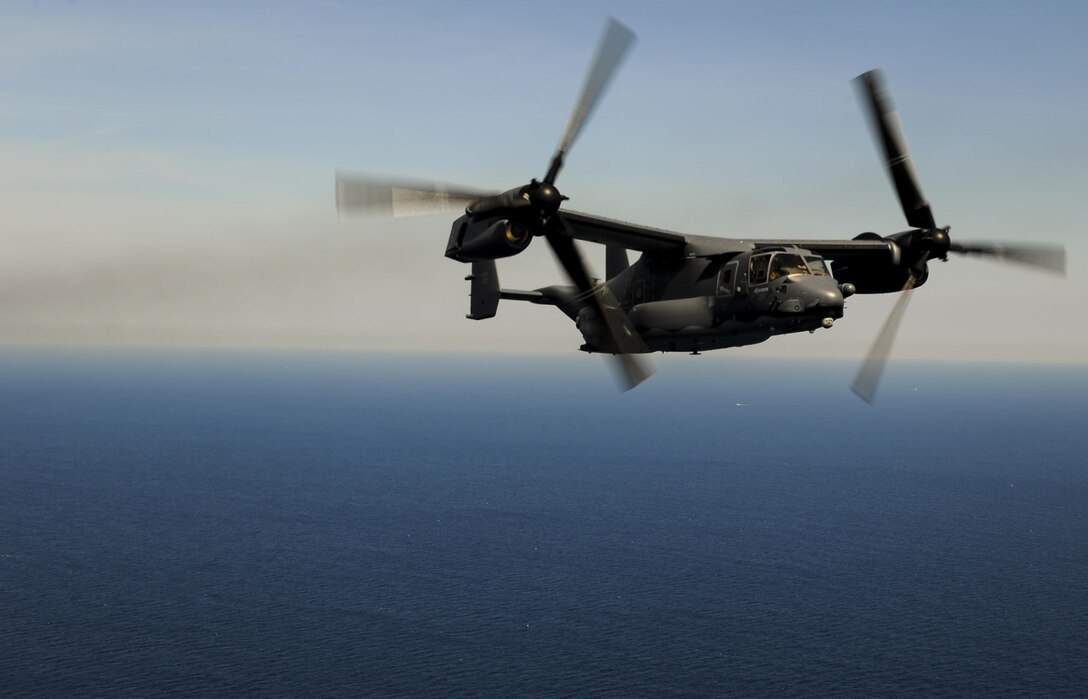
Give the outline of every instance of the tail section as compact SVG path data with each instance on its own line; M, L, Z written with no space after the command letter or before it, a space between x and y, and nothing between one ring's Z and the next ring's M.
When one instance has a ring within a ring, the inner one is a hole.
M470 282L470 313L465 317L475 320L480 320L494 317L497 312L497 307L501 296L496 264L494 260L472 262L472 273L464 279Z

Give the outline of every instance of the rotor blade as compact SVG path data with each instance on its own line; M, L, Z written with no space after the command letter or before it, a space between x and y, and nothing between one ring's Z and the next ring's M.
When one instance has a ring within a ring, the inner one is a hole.
M933 229L937 227L929 204L922 193L912 167L909 154L889 91L879 70L871 70L855 78L855 83L874 138L880 146L886 167L909 225L918 228Z
M649 363L633 355L648 351L643 341L610 289L604 284L594 284L584 260L573 239L567 234L565 222L558 215L553 217L546 228L545 236L561 266L582 294L587 303L596 310L612 343L616 358L616 366L625 391L638 385L653 373Z
M948 249L952 252L990 257L1000 261L1028 266L1040 270L1066 276L1066 255L1063 247L1054 245L1040 245L1008 244L996 242L969 242L967 243L952 243Z
M571 114L547 173L543 181L553 184L562 164L565 156L598 103L600 98L635 39L634 33L626 26L610 16L607 23L580 95Z
M470 202L491 195L491 193L439 182L402 180L360 175L351 175L338 172L336 176L336 191L337 209L340 216L355 212L396 217L450 213L461 213Z
M883 326L851 383L851 389L866 402L872 404L881 377L888 360L896 334L910 300L912 290L918 277L912 272Z
M620 354L646 352L646 346L607 285L601 284L594 284L583 259L572 238L564 233L553 229L546 233L546 237L561 265L571 280L578 288L585 300L594 306L604 320L615 350Z
M633 354L614 354L613 366L622 391L631 390L643 382L653 374L653 368L650 362Z

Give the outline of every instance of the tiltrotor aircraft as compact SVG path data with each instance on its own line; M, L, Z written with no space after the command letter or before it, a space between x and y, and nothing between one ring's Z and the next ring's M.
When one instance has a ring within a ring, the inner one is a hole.
M360 210L397 216L465 210L453 223L445 256L472 265L469 319L493 318L500 300L514 300L555 306L573 320L584 339L581 350L616 355L626 389L637 385L651 373L647 363L637 357L650 352L697 352L760 343L773 336L829 328L843 315L844 299L851 295L902 292L851 386L860 397L871 402L912 289L927 282L930 259L946 260L949 253L975 254L1064 274L1065 251L1057 246L952 242L948 227L938 227L916 180L894 110L880 73L872 70L856 78L856 84L910 229L884 237L868 232L848 240L742 240L681 234L564 210L556 181L569 151L634 40L633 32L615 20L609 20L581 93L544 177L498 194L439 184L337 174L337 203L340 214ZM537 237L543 237L573 285L558 285L527 291L500 288L495 260L522 253ZM606 245L606 279L598 282L590 272L574 240ZM635 263L628 263L628 250L642 253Z

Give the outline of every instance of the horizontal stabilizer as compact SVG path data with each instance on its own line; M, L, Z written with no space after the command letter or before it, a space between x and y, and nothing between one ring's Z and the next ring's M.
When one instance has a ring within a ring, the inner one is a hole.
M509 300L526 301L536 303L553 303L552 300L540 291L530 291L507 289L503 289L500 293L501 299Z

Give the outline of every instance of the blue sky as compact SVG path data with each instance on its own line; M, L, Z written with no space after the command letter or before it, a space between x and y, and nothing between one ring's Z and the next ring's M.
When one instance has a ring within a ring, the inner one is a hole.
M955 238L1063 242L1071 258L1067 281L965 259L939 266L912 303L895 356L1002 359L1085 361L1088 335L1077 319L1088 289L1077 268L1085 255L1083 199L1088 181L1086 6L1081 3L486 3L482 2L144 3L23 3L5 8L0 24L0 199L5 215L0 311L9 344L264 345L374 349L573 350L580 339L562 315L539 307L504 307L492 322L468 322L464 269L442 257L449 221L441 217L390 222L337 219L331 199L335 168L445 179L488 188L510 188L544 172L606 16L613 15L634 28L640 40L569 158L560 183L573 208L687 232L723 236L850 237L866 229L888 234L906 227L864 126L849 80L868 68L885 68L926 195ZM754 356L861 356L893 298L857 297L833 331L741 350ZM527 289L560 279L543 245L499 267L505 285Z

